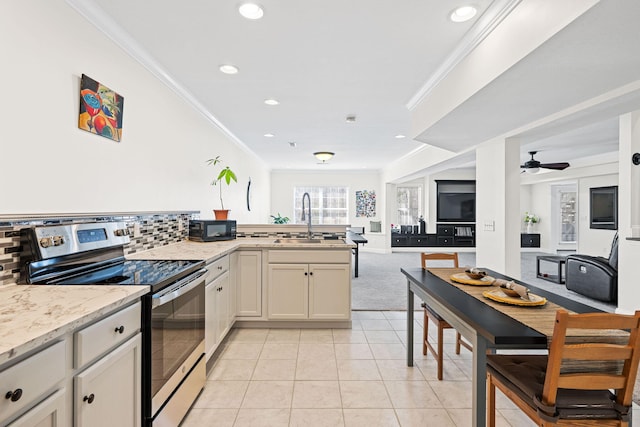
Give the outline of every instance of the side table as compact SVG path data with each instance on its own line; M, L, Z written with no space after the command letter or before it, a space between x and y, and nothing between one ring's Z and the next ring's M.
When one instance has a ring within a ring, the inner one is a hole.
M545 280L561 284L565 284L565 275L564 273L565 269L566 257L564 256L552 255L541 255L536 257L536 277ZM541 262L545 262L557 265L557 274L551 274L545 273L540 271L540 266Z

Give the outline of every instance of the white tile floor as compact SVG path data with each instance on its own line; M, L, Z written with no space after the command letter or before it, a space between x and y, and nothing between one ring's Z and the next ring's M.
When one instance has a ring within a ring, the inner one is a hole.
M445 350L444 381L437 381L435 361L431 355L423 356L421 343L422 325L422 312L415 312L415 367L406 367L406 312L353 311L353 329L235 329L230 333L224 350L209 376L206 386L183 423L182 427L223 426L302 426L307 427L334 426L407 426L462 427L471 426L471 353L463 348L460 356L454 353L455 336L452 329L445 332ZM536 426L498 392L497 426Z

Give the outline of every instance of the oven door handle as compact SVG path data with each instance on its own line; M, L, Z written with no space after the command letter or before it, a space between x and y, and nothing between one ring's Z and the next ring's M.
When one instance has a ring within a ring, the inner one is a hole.
M207 273L207 269L202 269L190 276L181 280L168 288L152 296L152 308L159 306L177 298L193 289L201 284L202 280L198 280Z

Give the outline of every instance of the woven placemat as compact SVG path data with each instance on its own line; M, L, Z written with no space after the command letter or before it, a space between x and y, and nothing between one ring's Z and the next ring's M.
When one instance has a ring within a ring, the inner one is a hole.
M539 306L522 306L508 305L493 301L483 296L483 292L487 291L487 287L470 286L453 282L450 278L452 274L464 272L465 268L429 268L428 271L432 273L444 281L470 295L521 323L548 337L549 342L552 337L555 323L556 313L558 309L564 309L571 313L576 313L548 300L545 305ZM623 331L613 330L592 331L581 331L582 340L579 336L572 335L568 341L577 342L587 340L594 341L593 336L602 336L610 339L611 335L619 336L623 339L629 335Z

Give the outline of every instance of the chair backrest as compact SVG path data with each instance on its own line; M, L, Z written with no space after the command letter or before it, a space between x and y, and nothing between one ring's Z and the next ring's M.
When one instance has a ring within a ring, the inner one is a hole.
M640 311L636 311L634 315L627 315L607 313L570 314L562 309L557 312L553 336L550 348L546 374L541 403L551 406L556 404L558 388L584 390L601 390L616 389L616 401L619 405L630 406L637 372L640 353L639 345ZM566 342L567 329L572 329L571 336L580 335L577 330L583 329L587 338L581 338L579 342ZM566 373L562 372L563 363L586 364L582 369L572 369ZM611 373L611 367L616 361L622 367ZM618 330L629 330L628 336L625 332Z
M454 253L421 253L421 263L422 269L426 269L426 264L428 260L449 260L453 261L453 267L458 268L459 266L458 259L458 255L455 251Z
M617 231L612 242L611 250L609 255L608 262L611 267L617 270L618 266L618 233Z

